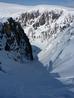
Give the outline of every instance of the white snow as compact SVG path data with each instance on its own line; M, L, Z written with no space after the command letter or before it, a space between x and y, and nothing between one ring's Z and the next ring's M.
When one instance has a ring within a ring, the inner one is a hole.
M0 51L0 65L5 72L0 71L0 98L74 98L74 25L74 21L69 25L71 26L67 28L63 31L59 32L59 31L49 39L44 41L41 40L43 39L30 39L31 43L33 46L34 61L30 62L32 61L25 60L24 63L21 63L17 61L13 60L12 56L13 55L8 52L2 51ZM38 10L38 9L42 12L46 11L47 10L54 10L58 9L60 12L61 8L64 12L61 17L57 20L57 25L58 23L61 27L63 24L63 22L66 16L67 18L69 14L72 15L74 15L74 10L73 8L69 8L49 5L45 5L31 6L30 7L28 6L16 5L12 4L0 3L0 21L6 21L4 20L8 18L6 17L14 17L14 18L18 16L22 13L24 12ZM44 25L35 30L36 36L36 37L40 35L40 32L49 30L47 26L45 29L45 25ZM25 28L24 29L28 36L28 31L31 27L29 26ZM54 23L52 23L51 26L54 27ZM50 60L53 63L51 64L50 65ZM14 58L16 57L14 56L13 56ZM72 33L73 35L71 35Z

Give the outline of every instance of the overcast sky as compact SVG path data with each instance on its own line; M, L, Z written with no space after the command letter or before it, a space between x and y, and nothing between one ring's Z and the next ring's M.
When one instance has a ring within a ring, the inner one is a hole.
M48 4L51 5L49 4L55 5L59 5L70 6L74 7L74 0L0 0L0 2L14 3L18 4L29 5L33 5L44 4Z

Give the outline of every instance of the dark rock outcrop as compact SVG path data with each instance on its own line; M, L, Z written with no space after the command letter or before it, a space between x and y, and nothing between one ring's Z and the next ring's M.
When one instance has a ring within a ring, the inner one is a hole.
M2 28L0 32L0 34L4 36L6 40L5 46L5 50L8 51L14 51L19 52L20 56L24 55L22 56L25 57L26 57L30 59L31 60L33 60L32 49L31 45L28 38L24 32L24 31L21 26L19 22L17 22L14 20L12 19L14 18L10 18L7 20L8 21L4 23Z

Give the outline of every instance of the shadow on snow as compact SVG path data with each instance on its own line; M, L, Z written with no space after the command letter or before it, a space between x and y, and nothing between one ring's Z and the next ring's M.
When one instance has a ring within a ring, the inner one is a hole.
M13 71L15 72L8 72L8 75L4 74L6 75L2 75L2 78L0 74L0 98L74 98L74 93L70 91L69 90L65 84L64 86L64 84L55 78L58 76L60 77L58 73L55 73L53 76L53 74L48 72L43 66L37 58L38 57L34 56L36 57L33 62L29 62L28 64L22 64L19 69L17 65L17 69L15 70ZM39 48L33 46L33 49L37 50L34 52L38 54L40 51L40 49L37 49ZM52 69L52 64L50 70L51 71Z

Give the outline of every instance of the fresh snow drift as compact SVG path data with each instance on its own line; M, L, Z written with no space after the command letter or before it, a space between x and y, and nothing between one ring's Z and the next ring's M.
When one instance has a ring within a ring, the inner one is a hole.
M0 51L0 65L4 71L5 72L0 71L0 97L3 98L32 98L74 98L74 52L74 9L72 8L63 7L57 6L48 5L28 6L17 5L2 3L0 3L0 22L2 23L7 20L8 17L13 17L16 21L20 22L20 23L28 37L33 47L34 62L33 60L33 62L26 60L22 63L13 60L12 56L9 52L3 51L5 50Z

